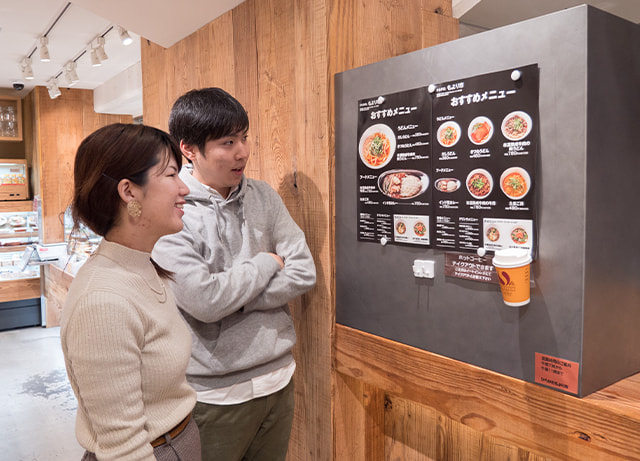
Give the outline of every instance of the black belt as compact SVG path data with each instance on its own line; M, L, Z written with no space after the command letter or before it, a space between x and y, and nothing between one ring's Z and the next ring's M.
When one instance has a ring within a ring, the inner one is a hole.
M176 437L185 429L189 422L192 414L188 414L181 422L168 432L165 434L152 441L151 444L154 448L167 443L167 434L169 437L169 439L173 439Z

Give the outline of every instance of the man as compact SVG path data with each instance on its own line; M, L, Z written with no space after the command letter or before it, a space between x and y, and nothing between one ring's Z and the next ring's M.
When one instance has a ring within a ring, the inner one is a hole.
M184 229L179 233L160 239L152 256L163 267L174 272L173 288L180 311L192 331L193 347L186 378L196 390L198 400L193 415L200 430L203 460L285 460L293 417L294 399L292 377L296 366L291 352L297 338L287 302L313 288L316 278L315 267L303 233L292 219L278 194L265 182L246 178L243 173L250 155L247 135L249 124L247 113L237 100L218 87L189 91L176 101L170 115L169 128L189 163L183 167L180 177L190 189L184 208Z

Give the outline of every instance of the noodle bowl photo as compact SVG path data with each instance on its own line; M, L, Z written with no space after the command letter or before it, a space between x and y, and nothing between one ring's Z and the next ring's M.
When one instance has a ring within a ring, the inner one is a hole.
M467 189L472 196L477 199L484 199L491 193L493 186L493 180L491 174L487 171L483 169L476 169L469 173L466 181Z
M493 125L490 119L483 116L479 116L472 120L472 121L469 125L468 132L468 136L472 143L477 145L481 145L485 143L490 140L493 134Z
M515 141L525 138L530 132L532 128L532 122L531 118L527 113L520 111L515 111L507 115L502 122L502 132L505 137L510 140Z
M376 124L367 128L360 138L359 149L360 157L364 164L370 168L377 169L381 168L388 164L391 160L395 151L396 145L396 139L394 133L388 125L382 124Z
M502 174L500 180L500 187L504 194L509 198L513 200L519 200L526 196L530 189L531 185L531 180L527 171L519 167L512 167L505 170Z
M442 124L437 131L437 135L438 141L440 145L446 148L454 146L459 140L461 131L460 126L455 122L448 121Z

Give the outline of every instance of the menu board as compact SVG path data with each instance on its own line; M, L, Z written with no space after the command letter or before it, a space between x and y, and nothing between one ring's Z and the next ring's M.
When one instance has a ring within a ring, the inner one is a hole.
M431 100L426 87L410 90L359 101L358 146L359 161L358 166L358 239L362 241L391 242L424 245L430 245L430 220L432 213L431 199L432 191L430 187L431 163L430 129L431 123Z
M437 141L433 143L434 214L435 228L434 246L443 249L476 250L479 246L491 250L513 247L533 249L534 190L537 147L539 73L536 64L521 68L477 76L431 86L433 102L432 110L433 126Z
M402 244L423 245L448 250L474 251L480 247L491 250L513 247L534 250L535 194L535 172L538 144L539 68L533 65L436 84L421 88L359 101L358 152L360 159L358 166L358 240Z

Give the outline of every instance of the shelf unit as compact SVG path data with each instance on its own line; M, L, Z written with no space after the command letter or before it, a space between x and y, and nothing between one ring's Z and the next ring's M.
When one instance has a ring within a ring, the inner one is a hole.
M5 133L3 128L8 120L0 119L0 141L23 141L22 111L21 98L14 96L0 95L0 116L5 116L4 108L13 108L13 113L16 120L11 122L15 124L15 136L10 136Z
M29 220L35 217L32 201L0 201L0 257L0 330L3 330L41 324L41 313L40 302L41 292L40 267L35 271L30 267L24 274L19 269L21 255L29 244L38 240L37 222ZM21 216L25 221L24 225L11 226L9 221L17 216ZM13 252L14 256L9 256Z

